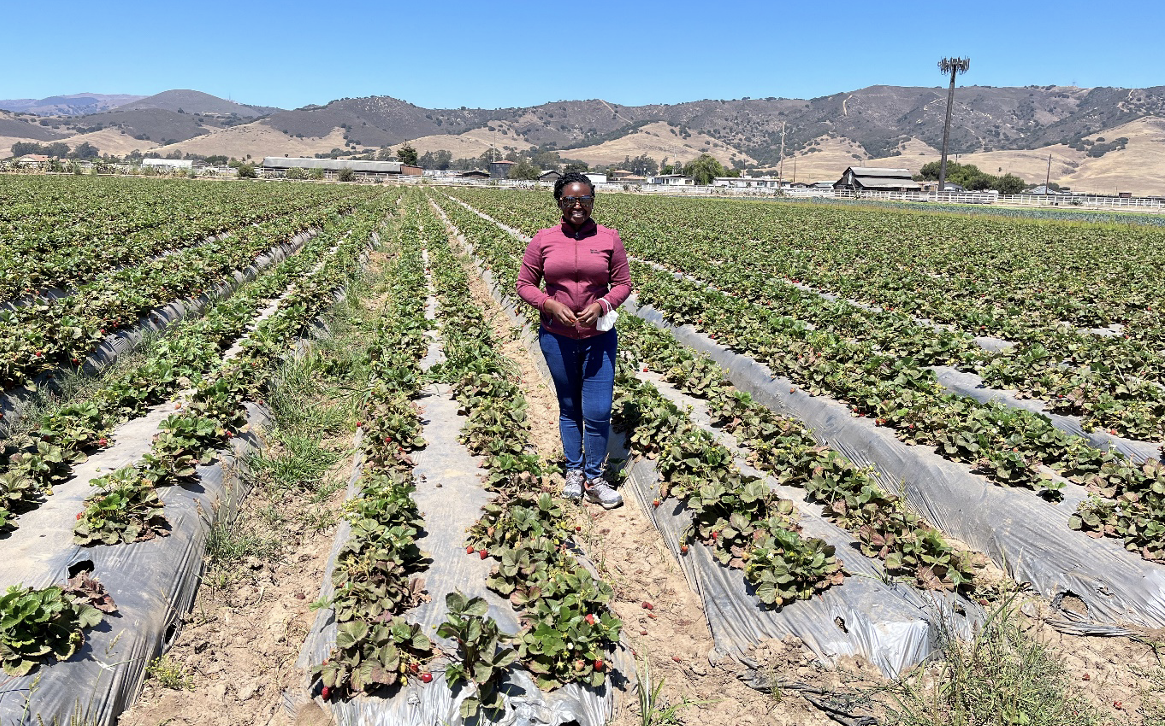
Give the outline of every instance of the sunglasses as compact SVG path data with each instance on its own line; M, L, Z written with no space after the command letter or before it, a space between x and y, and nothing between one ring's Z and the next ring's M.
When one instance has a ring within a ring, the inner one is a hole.
M570 196L560 197L559 202L560 206L567 208L573 207L576 203L580 203L584 206L591 206L594 202L594 197L589 195L576 197Z

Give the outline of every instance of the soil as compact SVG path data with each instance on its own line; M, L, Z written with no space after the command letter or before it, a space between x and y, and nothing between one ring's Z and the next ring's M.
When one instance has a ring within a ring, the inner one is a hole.
M694 593L644 512L631 496L623 506L610 512L588 504L576 510L587 554L616 592L612 608L624 622L624 641L660 690L654 705L657 723L712 724L794 724L816 726L834 723L797 689L807 687L821 693L863 694L872 699L860 713L884 717L883 705L894 703L875 667L859 659L845 658L836 670L826 671L797 640L763 642L751 655L762 678L784 684L773 694L753 689L740 680L744 667L728 658L717 657L698 594ZM187 689L171 690L152 677L135 706L121 717L120 726L261 724L282 726L331 723L323 710L311 702L293 718L283 710L283 690L301 680L294 664L313 615L308 606L317 594L335 526L317 527L297 516L274 522L264 511L300 512L310 508L307 493L272 500L261 487L243 504L241 520L260 539L282 543L277 556L247 558L226 572L211 570L169 659L186 673ZM1044 621L1052 614L1046 602L1031 597L1020 607L1029 631L1061 656L1075 690L1109 714L1114 723L1162 723L1161 693L1147 693L1148 680L1137 673L1160 668L1155 644L1165 641L1165 632L1137 632L1135 638L1086 638L1059 634ZM515 362L526 395L533 442L543 455L556 456L562 451L557 431L557 403L527 348L477 276L470 275L472 296L487 312L506 356ZM633 686L625 695L615 726L644 723ZM1015 586L989 567L982 575L984 595ZM316 505L324 516L337 516L344 492L338 490L327 502ZM343 478L352 464L347 457L334 467L332 477Z
M702 611L702 601L691 589L652 524L630 496L623 507L608 511L590 504L577 510L586 552L615 591L614 612L624 623L624 640L640 663L645 663L655 684L663 683L656 710L679 704L678 712L683 723L762 724L827 724L832 722L798 696L780 698L749 688L736 677L741 667L730 659L713 656L715 644ZM516 337L514 328L481 279L470 270L470 288L474 301L486 311L498 340L504 340L503 353L518 365L528 406L531 437L540 454L556 456L562 451L557 428L558 411L556 398L538 370L528 347ZM776 649L784 663L795 662L805 678L824 671L813 664L813 656L794 640ZM635 692L627 692L616 726L642 723ZM761 663L770 664L767 648L756 653ZM653 610L644 609L643 602L651 603Z
M236 726L240 724L290 724L282 708L282 691L298 680L294 664L315 614L308 608L318 593L344 495L342 488L320 507L324 516L331 514L332 525L320 529L294 515L275 525L262 513L272 506L283 512L304 512L313 507L309 494L301 493L274 500L258 487L241 507L239 525L260 541L281 543L280 553L274 557L248 557L236 565L212 571L200 588L193 611L183 618L185 626L167 658L184 672L187 689L177 690L163 686L157 678L149 678L137 703L120 717L119 726L148 726L190 724L205 726ZM343 477L350 460L339 463L331 476ZM270 455L279 454L275 444Z

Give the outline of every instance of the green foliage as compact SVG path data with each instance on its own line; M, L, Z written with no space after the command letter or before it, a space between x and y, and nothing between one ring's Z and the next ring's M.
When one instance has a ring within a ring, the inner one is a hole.
M537 166L527 157L522 156L517 163L510 167L507 178L519 180L534 180L538 179L541 173L541 169Z
M418 154L415 148L407 142L396 149L396 156L402 164L417 165L418 159Z
M995 176L982 171L972 164L962 164L948 160L946 182L958 184L971 191L979 191L993 189L1002 194L1016 194L1022 192L1028 184L1019 177L1011 173ZM919 180L937 181L941 169L941 162L930 162L922 166L919 174L914 177Z
M482 710L487 718L497 718L504 708L504 702L500 687L508 667L518 659L518 652L505 645L511 638L502 634L493 618L488 617L488 606L482 598L467 598L455 590L446 596L447 618L438 628L438 636L455 640L457 644L457 660L446 669L445 674L448 685L456 695L463 687L472 686L475 692L462 700L460 714L463 719L473 719Z
M254 165L247 163L242 163L237 168L238 178L256 178L257 176Z
M100 584L83 572L68 581L64 587L54 585L38 590L17 585L11 586L0 599L0 665L8 676L25 676L49 657L65 661L74 654L84 641L83 631L100 623L103 613L112 613L117 609Z
M715 177L722 177L727 175L725 167L710 154L705 153L683 166L683 174L693 178L697 185L710 185Z

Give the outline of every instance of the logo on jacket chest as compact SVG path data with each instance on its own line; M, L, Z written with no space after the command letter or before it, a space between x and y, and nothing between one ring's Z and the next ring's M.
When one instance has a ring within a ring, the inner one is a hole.
M590 249L590 254L605 254L605 251L600 249L593 249L594 248Z

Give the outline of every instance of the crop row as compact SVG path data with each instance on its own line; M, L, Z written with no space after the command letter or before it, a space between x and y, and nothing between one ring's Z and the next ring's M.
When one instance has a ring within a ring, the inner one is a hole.
M234 295L214 305L204 317L188 319L177 324L150 349L145 361L106 380L100 389L83 401L72 403L37 418L28 432L5 441L0 457L0 527L15 528L14 514L36 506L41 497L51 494L53 486L70 478L74 464L107 445L114 427L169 399L182 388L197 384L220 366L223 352L241 335L263 306L323 259L329 247L348 229L348 218L341 218L326 225L322 233L308 242L301 251L237 290Z
M86 224L73 228L54 225L37 234L24 234L18 237L0 238L0 301L30 295L48 288L70 288L93 280L116 269L160 255L177 251L238 228L304 212L336 201L340 196L333 190L310 188L299 194L291 195L277 191L265 195L241 194L230 188L238 185L183 185L190 189L178 205L152 209L151 224L141 222L141 205L123 211L136 217L142 226L126 231L126 219L105 219L107 227L97 227L90 218ZM94 218L102 218L104 210L86 209ZM146 201L134 195L140 205ZM163 200L173 195L162 193Z
M767 253L787 278L799 279L842 296L900 310L941 323L974 324L974 331L1011 339L1026 329L1053 328L1063 321L1080 326L1106 325L1116 322L1144 327L1158 327L1145 307L1162 298L1165 282L1160 274L1165 236L1160 230L983 218L963 218L919 212L732 200L695 200L614 194L602 196L596 209L599 219L632 238L670 235L711 259L724 259L753 248ZM487 202L527 234L557 221L557 211L540 195L457 188L456 196Z
M910 359L889 355L869 342L854 342L829 330L815 330L766 307L641 264L634 264L633 272L641 302L657 307L674 324L692 324L727 346L754 358L806 388L811 394L827 394L850 405L855 415L871 417L880 425L895 427L898 437L908 443L932 445L942 457L971 464L1002 485L1035 487L1053 498L1063 485L1058 475L1087 486L1097 497L1085 503L1070 524L1095 536L1121 537L1126 547L1153 561L1165 558L1165 470L1156 460L1137 467L1118 453L1094 449L1087 441L1055 429L1044 416L944 393L932 373ZM1051 475L1043 467L1054 467L1057 475Z
M810 434L795 421L780 417L723 381L723 371L707 358L697 357L678 344L671 335L632 318L620 322L621 349L634 367L654 368L687 393L708 399L715 421L753 451L752 463L775 474L782 483L806 488L811 500L824 504L827 516L859 538L865 555L883 558L891 574L911 576L921 588L957 589L969 585L975 559L967 553L954 550L938 531L907 510L899 498L880 489L870 474L827 447L818 446ZM686 423L670 444L659 444L668 456L656 465L665 476L678 469L674 477L710 481L725 475L708 461L721 461L725 454L721 448L713 446L706 433ZM516 282L516 266L509 261L520 259L521 245L513 236L457 205L446 205L446 210L471 236L490 269L508 286ZM636 417L635 409L651 411L654 425L673 426L685 415L650 387L624 374L619 385L628 387L627 405L633 407L620 415ZM637 436L651 438L651 425L645 424L631 436L634 447ZM711 496L719 494L714 487L706 493ZM720 549L722 562L727 551ZM682 449L693 448L695 455Z
M424 522L412 494L417 490L410 453L425 447L418 409L412 400L418 394L421 377L419 362L427 347L425 332L430 326L424 315L425 274L421 255L422 241L413 204L404 209L392 242L385 251L391 255L384 278L390 294L367 349L368 382L360 393L363 465L356 487L358 495L347 503L345 515L352 534L338 554L332 574L333 594L321 604L332 608L337 626L336 644L326 659L312 670L322 680L324 700L406 682L413 673L431 678L420 670L434 654L433 644L417 624L410 624L400 615L422 601L423 583L416 575L426 567L427 560L416 543Z
M546 472L530 441L526 398L480 307L473 303L466 271L467 261L454 255L443 224L430 211L426 225L446 361L432 372L450 384L465 419L459 438L471 453L484 457L485 486L497 494L485 508L482 518L468 531L467 552L497 560L486 586L506 597L521 614L522 630L513 636L515 657L532 673L540 688L553 689L569 682L600 686L607 680L607 653L617 644L622 624L608 609L613 595L610 585L596 578L574 558L568 543L572 533L565 502L551 495L542 482ZM451 685L473 673L475 665L462 661L461 668L445 673ZM501 705L496 692L482 692L480 679L478 702L489 711ZM497 659L483 666L496 669Z
M243 402L261 399L264 386L284 356L308 325L334 303L334 294L360 270L362 256L370 244L370 237L388 210L389 200L384 198L343 223L348 227L338 240L334 251L317 271L298 280L270 317L264 318L242 343L240 353L203 378L181 412L165 418L149 452L140 463L118 469L91 482L96 490L87 500L74 529L75 541L84 545L139 541L164 533L166 524L156 487L181 483L196 473L196 464L207 462L217 449L247 425Z
M747 580L757 588L757 594L766 604L779 606L808 597L842 581L844 574L831 546L816 538L801 536L791 501L779 499L764 483L742 475L732 462L732 456L705 431L692 425L683 411L661 397L654 387L635 378L633 365L621 358L617 365L616 388L618 395L613 420L629 432L629 447L638 454L655 458L663 481L661 499L671 495L685 503L693 516L693 527L689 536L706 544L722 564L743 569ZM513 289L517 275L520 243L491 224L454 204L442 204L446 213L469 240L504 289Z
M156 307L173 301L202 295L235 270L242 269L273 247L291 238L297 233L321 225L334 216L352 207L352 202L341 200L329 206L239 230L220 239L165 257L120 270L77 288L68 296L0 312L0 387L7 389L24 383L42 372L79 365L107 335L119 329L133 326L141 316Z
M767 205L744 202L642 199L616 195L602 197L601 217L619 228L633 253L759 300L766 296L773 305L796 307L789 313L818 311L832 321L846 317L852 326L864 326L901 354L927 359L940 352L947 363L979 372L988 384L1015 388L1048 401L1050 410L1084 416L1087 423L1136 438L1162 439L1165 393L1160 384L1165 373L1160 320L1150 301L1162 291L1136 281L1143 271L1129 272L1134 284L1151 288L1134 294L1134 314L1123 316L1124 334L1106 337L1083 333L1056 320L1003 328L987 320L1005 308L1008 315L1029 323L1034 303L1022 294L1003 303L989 299L1001 282L984 276L985 282L931 270L922 275L928 282L943 281L934 294L939 301L963 300L960 314L941 315L911 304L908 297L915 293L915 281L894 279L881 273L878 258L890 265L925 268L925 260L912 259L911 242L899 238L930 229L936 215L889 215L902 230L882 247L875 243L867 251L865 235L887 234L876 215L816 220L827 227L814 230L798 227L806 236L791 240L788 230L773 231L772 207L795 209L797 205ZM534 195L461 190L456 193L526 233L554 223L552 208ZM839 263L817 258L820 237L834 232L862 237L841 246L860 258L846 272L864 286L856 291L832 278L822 283L821 272L838 269ZM843 303L822 304L815 294L794 289L792 283L810 283L839 295L882 306L870 311ZM1019 344L999 354L988 354L973 345L972 334L1002 334ZM1160 232L1149 232L1138 251L1150 267L1161 264L1156 253L1165 240ZM1109 294L1120 300L1133 293L1120 286L1107 292L1094 274L1083 274L1090 293ZM938 331L913 321L918 314L954 326L954 331ZM1074 254L1074 247L1066 242L1050 251L1041 245L1037 255L1054 259L1057 253ZM1048 271L1039 284L1054 285L1061 277ZM983 245L963 239L969 255ZM728 225L724 203L735 216ZM1023 260L1015 265L1026 271L1032 266ZM1044 232L1056 232L1060 227L1043 225ZM1077 228L1062 224L1069 233Z
M731 435L750 452L749 461L760 470L772 473L780 483L805 489L809 499L822 505L824 514L837 525L850 531L859 541L864 555L882 559L889 574L910 577L920 588L953 590L969 587L977 560L970 553L953 549L939 531L908 510L901 498L882 489L869 469L859 467L827 446L820 445L799 422L778 415L727 383L724 370L706 356L698 356L677 342L671 334L632 316L620 324L620 347L631 364L658 372L681 391L706 400L713 424ZM678 409L655 394L649 404L674 416Z

